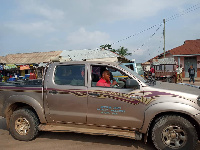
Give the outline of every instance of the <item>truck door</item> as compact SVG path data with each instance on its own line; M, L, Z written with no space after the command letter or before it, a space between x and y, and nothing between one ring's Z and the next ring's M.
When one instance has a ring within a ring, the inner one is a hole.
M46 77L44 87L46 91L46 95L44 96L46 103L46 112L45 112L48 122L67 123L86 123L87 103L87 88L85 85L85 65L83 64L77 64L65 65L60 63L59 65L52 64L52 65L49 72L54 72L50 75Z
M142 91L138 82L136 81L136 85L134 89L127 88L124 81L131 77L125 73L121 73L122 71L123 70L118 70L115 68L111 68L108 66L91 66L91 76L92 80L91 85L88 89L88 106L87 123L99 126L104 126L124 128L140 128L142 125L144 117L144 112L145 106L142 100L143 95L143 91ZM113 80L117 80L118 84L119 83L118 87L96 87L96 83L98 78L97 76L101 76L101 68L105 68L110 71L113 76ZM117 76L115 76L116 74L120 74Z

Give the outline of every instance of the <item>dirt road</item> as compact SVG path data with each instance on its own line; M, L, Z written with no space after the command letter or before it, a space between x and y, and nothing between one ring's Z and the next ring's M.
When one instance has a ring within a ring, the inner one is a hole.
M12 138L6 128L6 124L5 119L0 117L0 149L3 150L95 150L112 150L110 149L119 150L154 150L154 146L151 144L146 144L145 145L143 141L138 141L116 137L100 136L93 135L89 135L74 133L62 133L48 132L41 132L40 134L35 140L27 142L22 141L18 141Z
M74 133L69 133L41 132L40 134L35 140L27 142L22 141L18 141L12 138L6 128L6 124L5 119L0 117L0 149L3 150L95 150L148 150L153 150L155 149L152 143L145 144L143 141L139 141L128 139L116 137L103 136L89 135ZM198 144L197 150L199 150L200 148L200 141Z

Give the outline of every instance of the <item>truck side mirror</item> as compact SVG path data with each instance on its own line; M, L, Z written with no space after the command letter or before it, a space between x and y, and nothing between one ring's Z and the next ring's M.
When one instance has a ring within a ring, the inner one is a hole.
M127 79L126 82L126 88L128 88L139 89L140 87L140 86L136 80L132 79Z

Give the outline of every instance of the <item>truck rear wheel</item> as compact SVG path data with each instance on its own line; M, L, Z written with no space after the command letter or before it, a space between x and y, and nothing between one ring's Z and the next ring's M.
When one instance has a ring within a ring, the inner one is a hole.
M14 111L12 115L11 114L9 129L10 133L12 136L14 138L21 141L29 141L34 139L38 134L38 129L39 121L37 117L31 110L27 109L20 109L15 111Z
M184 118L180 116L174 115L166 115L168 116L164 116L157 119L154 126L152 130L152 139L154 144L157 149L162 150L187 150L192 150L196 147L198 140L197 132L196 131L194 127L189 121Z

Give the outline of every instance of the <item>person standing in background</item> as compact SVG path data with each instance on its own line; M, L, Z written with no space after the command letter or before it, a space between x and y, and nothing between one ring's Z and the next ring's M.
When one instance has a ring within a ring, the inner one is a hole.
M181 83L183 82L182 75L183 67L182 69L182 64L179 65L181 66L177 65L176 73L177 71L177 84L180 79Z
M33 73L35 74L37 80L38 77L37 72L37 71L35 69Z
M29 79L36 79L36 76L34 72L32 70L29 77Z
M150 70L151 74L152 77L155 78L155 68L154 70L153 65Z
M195 80L194 79L195 74L195 70L192 65L191 65L189 69L188 70L189 76L190 78L189 83L190 83L192 79L194 85Z

